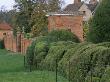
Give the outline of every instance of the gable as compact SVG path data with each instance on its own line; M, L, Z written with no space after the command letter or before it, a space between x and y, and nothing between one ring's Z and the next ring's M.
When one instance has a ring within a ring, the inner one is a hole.
M69 11L74 12L79 10L79 9L83 4L84 3L80 3L78 4L70 4L62 11Z
M78 11L87 11L91 12L91 11L86 4L83 4L79 9Z

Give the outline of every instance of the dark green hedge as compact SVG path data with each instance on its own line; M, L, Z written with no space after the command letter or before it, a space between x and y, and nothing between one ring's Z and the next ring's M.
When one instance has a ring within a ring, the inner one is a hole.
M50 42L64 41L71 41L79 43L80 41L76 35L71 32L67 30L54 30L50 32L47 36L47 40Z

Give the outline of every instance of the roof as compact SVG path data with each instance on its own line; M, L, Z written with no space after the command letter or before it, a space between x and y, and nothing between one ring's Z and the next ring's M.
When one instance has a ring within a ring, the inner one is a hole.
M5 23L0 23L0 30L12 30L12 28L9 24Z
M62 16L66 15L64 16L71 15L76 16L83 15L83 13L78 11L77 12L67 11L59 11L57 12L52 12L48 13L47 17L48 16L59 15L64 15Z
M70 11L74 12L78 11L83 4L84 2L77 4L70 4L63 10L66 11ZM91 11L93 12L98 4L98 3L94 4L86 4Z
M95 4L86 4L91 11L93 12L97 6L98 4L99 3Z
M70 4L62 11L70 11L74 12L79 10L79 8L83 5L83 1L82 3L74 4Z
M46 15L46 16L57 15L64 15L62 16L67 15L71 15L75 16L79 15L83 15L83 13L79 11L80 7L85 3L83 2L75 4L70 4L65 8L61 11L55 12L51 12ZM98 4L99 3L95 4L84 4L87 5L89 9L93 12Z

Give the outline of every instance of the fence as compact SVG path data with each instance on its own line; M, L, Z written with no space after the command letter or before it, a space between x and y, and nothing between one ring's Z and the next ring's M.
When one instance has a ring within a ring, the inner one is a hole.
M23 34L19 33L18 32L17 37L15 37L12 35L5 35L4 37L4 41L5 49L11 51L16 52L20 52L24 54L26 53L27 47L31 44L32 40L30 39L28 39L24 38Z

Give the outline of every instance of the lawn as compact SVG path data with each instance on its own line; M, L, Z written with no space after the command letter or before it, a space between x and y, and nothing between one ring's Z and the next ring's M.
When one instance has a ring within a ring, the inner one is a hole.
M55 81L56 77L56 74L54 72L44 71L37 71L29 72L25 72L23 60L23 56L19 54L12 53L8 51L4 50L0 50L0 82L57 82ZM69 81L61 76L58 76L58 82L67 82Z

